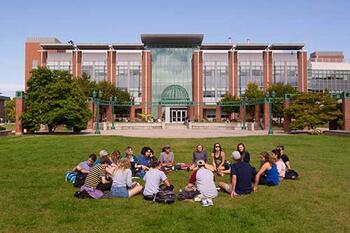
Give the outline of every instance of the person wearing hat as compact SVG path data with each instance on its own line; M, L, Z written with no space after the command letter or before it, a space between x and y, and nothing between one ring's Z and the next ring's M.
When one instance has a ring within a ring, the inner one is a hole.
M232 158L234 162L231 166L230 170L231 180L231 184L228 184L223 182L219 182L219 187L230 194L232 198L233 197L239 195L249 194L253 191L252 188L252 181L253 181L256 174L256 169L250 165L250 164L243 161L243 158L239 151L234 151L232 154Z
M201 201L203 206L209 206L213 205L213 203L212 199L216 197L218 194L214 180L214 175L212 171L206 168L206 164L204 160L199 160L195 163L198 167L198 169L193 172L190 178L189 183L186 187L186 188L190 188L194 186L196 186L196 188L200 193L195 200Z
M161 166L164 170L167 170L172 168L173 167L174 159L174 154L171 149L170 145L167 144L163 146L162 151L159 158Z

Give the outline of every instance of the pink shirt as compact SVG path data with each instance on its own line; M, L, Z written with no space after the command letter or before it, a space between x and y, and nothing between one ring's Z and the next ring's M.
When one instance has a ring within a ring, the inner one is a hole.
M281 160L283 159L279 159L276 163L277 168L278 172L278 177L279 175L280 180L284 178L285 176L286 168L285 163Z

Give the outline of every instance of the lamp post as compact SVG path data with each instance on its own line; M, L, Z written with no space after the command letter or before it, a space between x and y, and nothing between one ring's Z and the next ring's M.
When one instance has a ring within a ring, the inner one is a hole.
M246 96L244 95L242 96L242 100L243 106L242 104L243 108L243 123L241 128L242 130L246 130Z
M272 106L272 102L274 101L275 95L275 91L272 91L272 93L271 98L268 91L267 93L267 97L269 105L269 129L268 133L269 135L273 135L273 130L272 125L273 121Z
M99 109L100 99L102 95L102 93L100 90L98 93L95 91L93 91L93 100L95 104L96 108L96 115L95 130L95 134L100 134L99 123Z
M111 129L114 130L115 128L115 127L114 120L115 122L114 113L114 106L117 100L117 97L110 97L110 102L112 106L112 124Z

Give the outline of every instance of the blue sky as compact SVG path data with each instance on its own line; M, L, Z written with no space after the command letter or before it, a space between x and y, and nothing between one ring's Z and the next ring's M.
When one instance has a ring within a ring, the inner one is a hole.
M340 0L327 1L323 0L297 0L289 1L285 0L237 1L212 1L182 0L116 1L62 0L58 1L42 0L22 1L2 1L0 9L0 92L13 96L16 90L22 90L24 86L24 45L26 38L35 36L50 37L56 37L63 42L70 40L77 42L140 42L140 33L204 33L204 42L228 42L228 37L232 37L232 42L244 42L248 38L253 42L302 42L306 44L306 49L310 52L317 50L331 50L344 51L346 58L350 57L350 1Z

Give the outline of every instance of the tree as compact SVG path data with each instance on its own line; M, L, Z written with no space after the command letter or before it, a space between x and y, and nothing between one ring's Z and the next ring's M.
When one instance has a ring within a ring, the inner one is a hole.
M222 106L222 111L227 113L230 114L233 112L239 112L239 98L230 94L227 94L221 99L220 104L222 104L225 106Z
M269 93L271 97L272 95L273 90L275 93L275 98L272 107L272 112L274 116L279 118L280 124L281 122L281 120L284 116L284 99L286 94L297 94L297 89L291 86L290 84L277 83L272 85L268 88L268 93Z
M260 90L259 86L255 83L248 83L247 88L245 93L246 99L250 101L254 101L253 102L258 100L264 98L264 95L263 91ZM247 105L246 108L247 113L251 116L254 116L255 109L255 105Z
M107 81L101 81L97 83L96 82L91 80L90 76L84 73L81 78L78 78L74 80L78 86L84 93L87 98L92 97L93 90L94 91L101 91L102 95L101 99L104 100L109 100L111 96L112 97L117 97L117 103L121 104L119 103L127 102L131 101L131 98L128 92L122 89L118 88L114 85ZM128 108L126 107L116 107L115 109L115 113L123 113L128 112ZM105 106L101 106L100 111L100 112L104 112L105 110Z
M16 105L15 98L14 98L10 100L6 100L5 103L5 108L4 106L5 114L5 118L6 120L11 122L15 122L16 118Z
M324 124L339 118L343 115L340 111L336 100L328 93L300 93L292 99L292 104L287 108L284 111L287 115L293 119L289 126L289 128L293 130L298 129L303 129L307 127L309 129L314 129L318 125Z
M24 128L31 132L38 130L41 124L47 125L50 133L54 132L57 126L64 124L65 125L72 128L76 132L86 128L87 122L91 117L91 113L88 108L87 102L83 92L72 79L72 75L66 71L53 70L53 71L46 68L39 68L32 71L31 76L27 83L28 87L26 102L26 110L22 116L22 123Z

